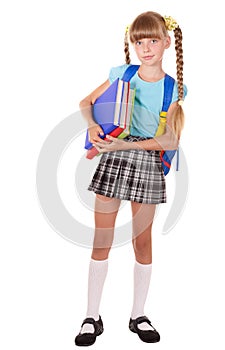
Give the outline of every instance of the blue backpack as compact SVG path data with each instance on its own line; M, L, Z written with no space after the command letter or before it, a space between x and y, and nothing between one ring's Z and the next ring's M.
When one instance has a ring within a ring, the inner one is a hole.
M166 123L166 118L167 112L171 103L173 92L174 85L175 81L172 77L166 74L165 76L164 83L164 93L162 110L160 114L160 118L159 127L157 131L155 136L159 136L160 134L159 130L160 128L164 128ZM179 151L178 149L176 150L164 150L160 151L160 158L162 162L162 166L164 171L164 174L167 175L170 170L171 166L172 159L173 159L176 153L177 153L177 165L176 170L178 170L179 161L178 159ZM139 69L140 65L130 65L126 70L123 75L122 80L126 81L128 82L134 75L138 69Z

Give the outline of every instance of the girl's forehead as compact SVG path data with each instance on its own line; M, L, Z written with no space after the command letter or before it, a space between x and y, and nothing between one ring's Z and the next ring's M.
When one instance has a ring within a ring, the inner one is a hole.
M132 43L133 42L140 40L150 40L154 39L161 40L165 39L167 37L160 35L155 34L157 33L151 33L153 34L143 35L134 35L130 38Z
M150 39L154 39L152 38L158 39L162 39L166 37L167 35L167 33L163 33L162 31L154 30L146 30L144 31L136 31L130 32L130 38L131 42L137 41L138 40L147 38Z
M147 37L143 37L137 40L139 40L148 41L153 39L162 40L164 39L162 38L157 37L153 36L149 36Z

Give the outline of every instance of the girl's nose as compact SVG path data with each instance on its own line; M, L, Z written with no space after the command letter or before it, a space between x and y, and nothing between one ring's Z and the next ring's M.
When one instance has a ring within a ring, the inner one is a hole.
M145 53L149 51L149 46L146 44L145 43L143 50Z

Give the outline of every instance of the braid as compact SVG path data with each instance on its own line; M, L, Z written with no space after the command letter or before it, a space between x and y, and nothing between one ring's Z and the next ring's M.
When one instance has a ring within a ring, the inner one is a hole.
M184 95L183 86L183 59L182 38L182 32L179 26L178 27L174 29L175 44L176 56L177 72L178 94L178 102L183 100L183 93ZM173 131L176 136L179 140L180 137L181 131L183 129L184 123L184 113L182 107L180 103L178 103L178 106L174 114L172 124Z
M131 61L130 58L129 48L128 35L127 31L126 31L124 39L124 44L125 60L126 64L130 64Z
M176 58L177 68L177 74L178 90L179 100L182 100L183 98L183 58L182 39L182 33L180 28L178 27L174 30L175 42L175 46L176 54L177 60Z

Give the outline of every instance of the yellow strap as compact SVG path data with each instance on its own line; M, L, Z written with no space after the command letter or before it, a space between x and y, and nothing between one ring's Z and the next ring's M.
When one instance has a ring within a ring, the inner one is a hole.
M162 111L160 114L161 117L166 117L167 116L167 112Z

